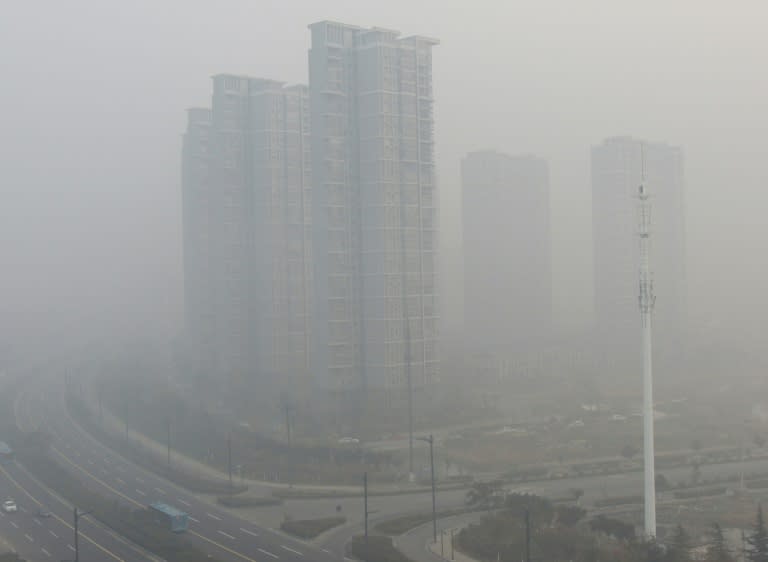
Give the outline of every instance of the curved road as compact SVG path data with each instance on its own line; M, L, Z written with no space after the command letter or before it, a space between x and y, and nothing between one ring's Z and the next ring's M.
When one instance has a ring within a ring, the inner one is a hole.
M27 387L20 395L15 407L18 424L26 428L45 428L52 436L52 454L57 462L95 491L134 508L143 508L156 501L168 502L190 514L190 527L185 536L200 549L225 562L267 562L271 561L302 562L337 562L342 558L328 551L287 537L271 529L260 527L200 500L196 496L164 479L133 464L100 443L73 423L66 412L62 384L49 380L42 380L43 386Z

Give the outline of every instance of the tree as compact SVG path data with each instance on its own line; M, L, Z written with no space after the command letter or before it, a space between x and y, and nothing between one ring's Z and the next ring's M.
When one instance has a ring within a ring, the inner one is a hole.
M733 558L724 536L722 529L718 523L713 523L707 534L708 536L708 544L706 548L705 562L733 562Z
M691 558L690 551L691 548L689 535L682 526L683 525L678 524L669 542L665 558L667 562L690 562Z
M694 486L699 483L702 475L699 463L694 463L691 474L691 482Z
M586 514L586 510L576 506L568 506L562 505L557 507L556 511L557 521L561 526L571 527L576 525Z
M745 551L746 559L752 562L768 562L768 532L766 529L761 504L758 508L755 522L753 526L752 532L746 539L747 545Z
M497 480L489 482L474 482L465 495L465 503L470 506L490 509L500 503L500 498L503 487L501 481Z
M599 515L590 521L590 527L593 532L600 532L614 537L620 540L632 540L635 536L635 529L633 525L616 519L609 518L603 515Z
M622 448L621 453L622 456L628 459L632 459L638 452L637 448L629 444L627 444Z
M655 486L657 491L663 491L671 489L671 485L666 477L662 474L657 474L655 477Z

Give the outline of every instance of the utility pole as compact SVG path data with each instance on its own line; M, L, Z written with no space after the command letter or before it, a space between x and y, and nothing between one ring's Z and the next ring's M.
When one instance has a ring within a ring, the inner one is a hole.
M432 500L433 532L433 544L436 544L437 540L436 510L436 490L435 481L434 458L433 450L434 442L434 438L432 434L427 437L420 437L416 439L429 443L430 450L431 484Z
M368 505L368 489L367 472L364 472L363 478L364 494L364 550L365 562L368 562L369 558L368 524L368 518L369 514Z
M229 481L230 493L231 495L233 492L232 469L232 435L230 431L227 440L228 464Z
M292 440L291 429L291 406L287 401L285 404L285 409L286 427L288 444L290 445Z
M99 420L102 425L103 425L103 410L102 401L103 387L103 383L100 382L98 385L98 390L97 390L99 414Z
M530 553L530 512L527 506L525 508L525 562L531 562Z
M454 547L454 533L455 529L451 527L450 531L451 555L451 561L455 560Z
M171 422L170 417L166 417L167 427L167 465L168 471L170 474L171 464Z
M73 510L74 528L74 538L75 558L74 562L79 562L79 519L84 516L90 514L92 511L81 512L76 506Z

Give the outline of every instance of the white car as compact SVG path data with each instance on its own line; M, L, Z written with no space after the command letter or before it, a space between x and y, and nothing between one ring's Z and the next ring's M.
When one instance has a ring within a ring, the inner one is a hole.
M340 444L358 444L360 443L359 439L351 437L344 437L338 440L339 445Z
M16 504L14 500L9 499L2 504L2 508L4 512L8 513L17 512L18 509Z

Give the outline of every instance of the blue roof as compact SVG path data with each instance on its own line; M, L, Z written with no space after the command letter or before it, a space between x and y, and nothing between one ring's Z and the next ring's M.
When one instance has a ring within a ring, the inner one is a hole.
M0 454L10 454L12 453L12 449L4 442L0 441Z
M187 516L187 513L167 504L160 502L150 504L150 507L154 509L172 517Z

